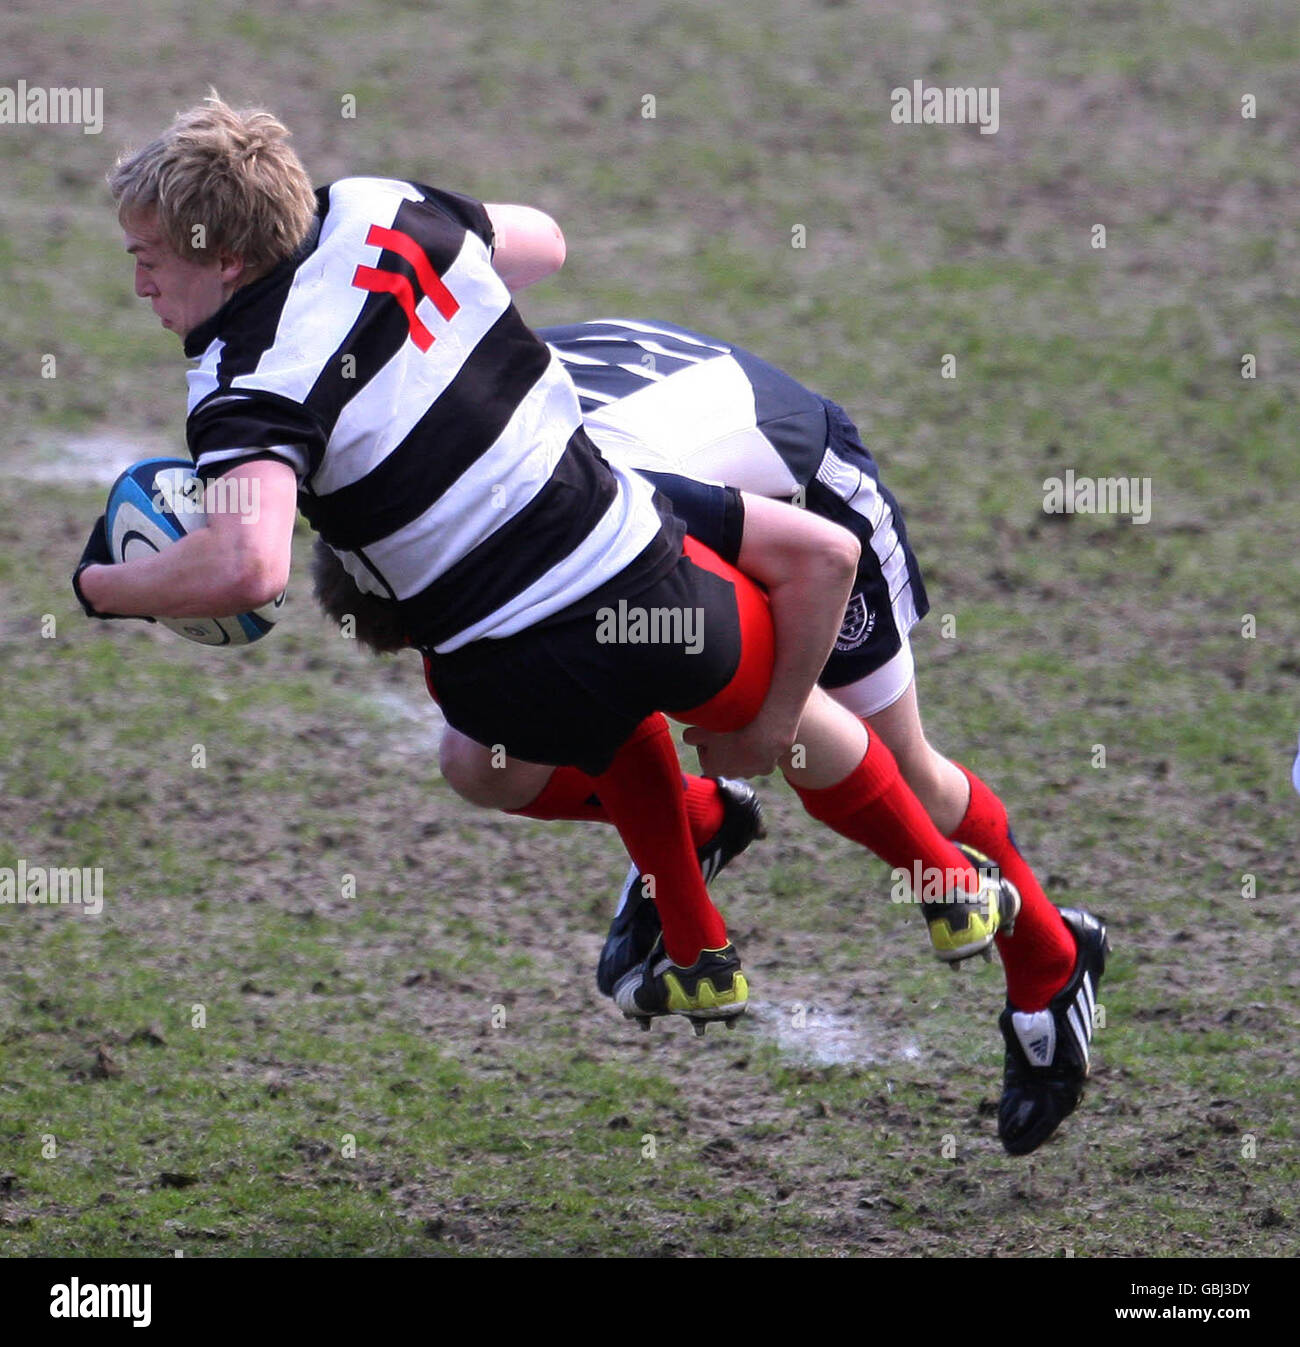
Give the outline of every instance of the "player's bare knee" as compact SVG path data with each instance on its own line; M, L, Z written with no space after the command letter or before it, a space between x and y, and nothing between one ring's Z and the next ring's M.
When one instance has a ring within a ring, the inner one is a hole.
M443 777L456 794L469 803L484 808L504 808L504 771L494 768L491 751L450 729L443 738L440 750L440 769Z
M445 780L462 799L478 807L506 811L520 810L531 804L545 787L554 768L509 758L500 744L487 748L449 728L444 735L440 751L440 767Z

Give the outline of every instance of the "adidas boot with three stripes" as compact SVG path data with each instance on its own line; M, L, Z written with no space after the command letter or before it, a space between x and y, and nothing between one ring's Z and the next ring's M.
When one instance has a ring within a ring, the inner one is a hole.
M1043 1011L1021 1012L1008 1003L998 1020L1006 1045L1003 1091L999 1105L998 1130L1005 1150L1012 1155L1025 1155L1040 1147L1077 1106L1089 1073L1089 1044L1093 1030L1097 991L1109 951L1106 927L1103 921L1082 910L1061 909L1061 915L1077 940L1076 964L1069 980Z

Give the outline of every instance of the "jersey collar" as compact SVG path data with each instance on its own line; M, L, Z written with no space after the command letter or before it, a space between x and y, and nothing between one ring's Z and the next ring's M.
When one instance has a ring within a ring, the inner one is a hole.
M312 224L304 241L294 253L257 280L239 288L212 316L192 329L184 340L184 354L192 359L200 357L223 330L228 329L242 314L291 281L293 275L309 253L315 250L319 239L321 221L319 214Z

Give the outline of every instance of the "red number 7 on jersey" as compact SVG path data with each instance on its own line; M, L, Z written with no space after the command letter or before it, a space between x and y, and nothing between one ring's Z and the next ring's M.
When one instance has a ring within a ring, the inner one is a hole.
M390 294L402 308L408 321L410 338L422 352L427 352L436 339L415 313L419 298L426 297L433 303L443 318L449 321L461 307L430 263L426 253L409 234L377 225L371 225L365 242L395 252L414 267L422 294L418 297L409 279L403 273L358 265L351 284L366 291Z

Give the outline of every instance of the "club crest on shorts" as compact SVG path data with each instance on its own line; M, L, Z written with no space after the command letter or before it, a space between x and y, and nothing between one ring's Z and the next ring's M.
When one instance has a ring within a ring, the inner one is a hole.
M876 624L876 615L873 609L869 608L862 592L852 596L846 608L843 622L834 649L838 652L848 652L859 648L871 635Z

